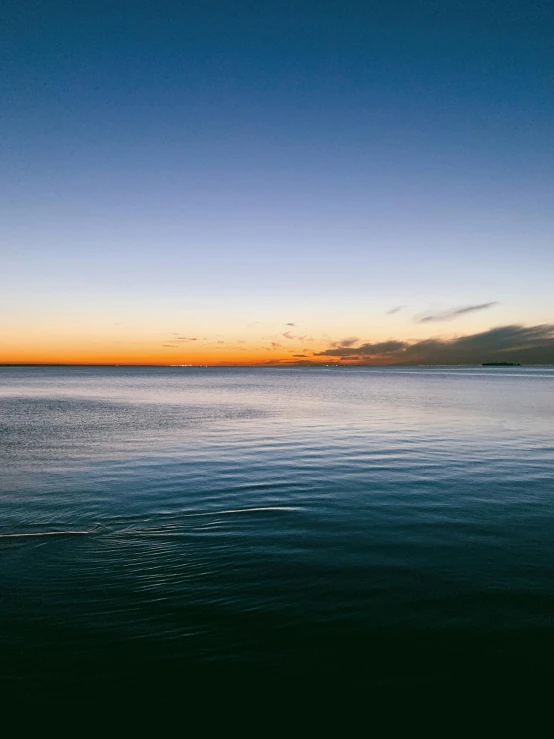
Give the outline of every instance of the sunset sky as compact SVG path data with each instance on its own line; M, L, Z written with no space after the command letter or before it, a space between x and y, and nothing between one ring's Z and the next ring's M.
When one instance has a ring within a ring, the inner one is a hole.
M554 3L545 1L381 2L182 1L36 2L21 0L3 5L1 168L0 362L207 364L250 364L304 362L454 364L487 361L554 363Z

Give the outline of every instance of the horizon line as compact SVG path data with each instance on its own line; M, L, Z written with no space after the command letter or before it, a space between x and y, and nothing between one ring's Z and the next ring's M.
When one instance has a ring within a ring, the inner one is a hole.
M262 364L160 364L138 363L58 363L0 362L0 367L155 367L178 368L271 368L304 367L385 367L481 367L489 363L454 363L445 364L399 363L384 364L356 363L332 363L316 362L312 363ZM554 367L554 363L508 363L503 366L537 367Z

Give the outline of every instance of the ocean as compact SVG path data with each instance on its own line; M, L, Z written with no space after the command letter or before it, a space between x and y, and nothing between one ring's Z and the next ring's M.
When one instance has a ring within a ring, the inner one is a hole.
M554 367L285 367L275 368L111 367L0 367L0 687L3 695L83 697L113 692L165 696L196 686L341 684L376 689L464 685L553 684L554 636Z

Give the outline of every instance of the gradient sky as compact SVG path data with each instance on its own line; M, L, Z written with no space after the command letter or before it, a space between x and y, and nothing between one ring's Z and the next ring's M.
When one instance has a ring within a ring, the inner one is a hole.
M1 4L2 48L0 362L243 363L304 361L449 363L504 359L554 363L554 3L545 0L304 2L182 1L47 2L10 0Z

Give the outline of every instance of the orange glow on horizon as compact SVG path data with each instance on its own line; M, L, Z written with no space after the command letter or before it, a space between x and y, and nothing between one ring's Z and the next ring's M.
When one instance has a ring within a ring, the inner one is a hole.
M363 363L379 365L386 364L381 358L367 359L363 362L327 356L316 356L310 353L294 356L297 352L270 352L264 349L224 350L200 350L192 352L157 349L146 350L140 349L123 351L97 348L96 350L73 348L72 349L26 350L14 351L0 355L0 364L9 365L27 364L46 365L106 365L193 366L256 366L298 364L327 364L342 365Z
M146 365L169 366L173 365L218 366L244 366L306 362L329 363L329 357L315 357L310 354L294 357L294 352L286 352L268 351L264 348L226 349L199 349L195 351L176 350L139 347L125 350L108 348L58 347L46 349L19 348L0 354L0 364L57 364L80 365Z

